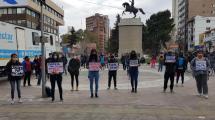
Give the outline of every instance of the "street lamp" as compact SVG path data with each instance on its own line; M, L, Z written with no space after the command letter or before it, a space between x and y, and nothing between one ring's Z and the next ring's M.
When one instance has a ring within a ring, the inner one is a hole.
M44 0L39 1L41 2L41 19L40 17L41 25L41 35L40 39L41 45L42 59L42 95L43 99L45 97L47 97L45 90L46 78L46 76L45 67L46 69L45 64L46 57L45 46L45 42L46 42L44 38L45 38L44 35L44 29L43 25L44 27L44 22L43 9L43 5L47 4L46 3L46 1Z

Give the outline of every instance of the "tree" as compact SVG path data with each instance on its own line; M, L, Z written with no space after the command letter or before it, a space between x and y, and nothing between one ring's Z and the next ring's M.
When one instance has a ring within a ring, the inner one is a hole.
M144 50L149 49L150 49L153 54L158 54L160 52L162 45L165 49L166 47L166 42L170 41L171 37L170 33L174 27L174 21L171 17L171 12L168 10L164 11L162 11L152 15L149 20L146 21L146 25L143 31L144 32L143 35L144 35L143 40Z
M109 46L108 51L112 53L118 53L119 45L119 28L118 24L120 23L120 18L121 20L119 13L116 17L116 20L114 29L111 30L111 36L109 42Z

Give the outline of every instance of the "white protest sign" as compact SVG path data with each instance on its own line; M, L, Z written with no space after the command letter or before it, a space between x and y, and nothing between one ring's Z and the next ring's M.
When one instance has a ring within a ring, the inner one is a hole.
M101 64L96 62L90 62L89 65L89 71L99 71L100 69Z
M207 70L207 66L206 61L202 61L196 60L196 71L206 71Z
M118 70L118 63L108 63L108 67L109 71L114 71Z
M48 65L48 73L51 73L49 74L54 73L63 73L64 71L63 66L63 62L54 62L46 64Z
M165 62L168 63L175 63L176 61L176 57L174 56L166 56L166 58Z
M13 77L17 76L18 77L19 76L23 76L24 74L23 66L19 65L20 66L12 66L12 69L11 76L15 76Z
M132 67L138 67L139 65L139 61L137 60L130 60L129 62L129 66Z

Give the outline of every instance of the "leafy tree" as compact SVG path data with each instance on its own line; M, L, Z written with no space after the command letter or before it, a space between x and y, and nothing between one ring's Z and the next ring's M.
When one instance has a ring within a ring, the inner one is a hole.
M152 15L146 22L146 26L143 27L143 46L144 50L150 49L153 54L158 54L160 51L162 47L166 48L166 42L170 41L171 40L171 36L170 34L172 30L174 27L174 21L171 17L171 12L169 10L163 11L162 11Z

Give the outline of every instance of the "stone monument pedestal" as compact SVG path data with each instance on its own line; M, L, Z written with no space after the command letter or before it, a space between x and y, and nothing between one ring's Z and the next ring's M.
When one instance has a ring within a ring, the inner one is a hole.
M121 19L121 20L119 24L119 56L123 55L121 54L129 53L133 50L134 50L141 55L143 54L142 47L142 29L143 23L142 23L140 18L127 18L125 19Z

